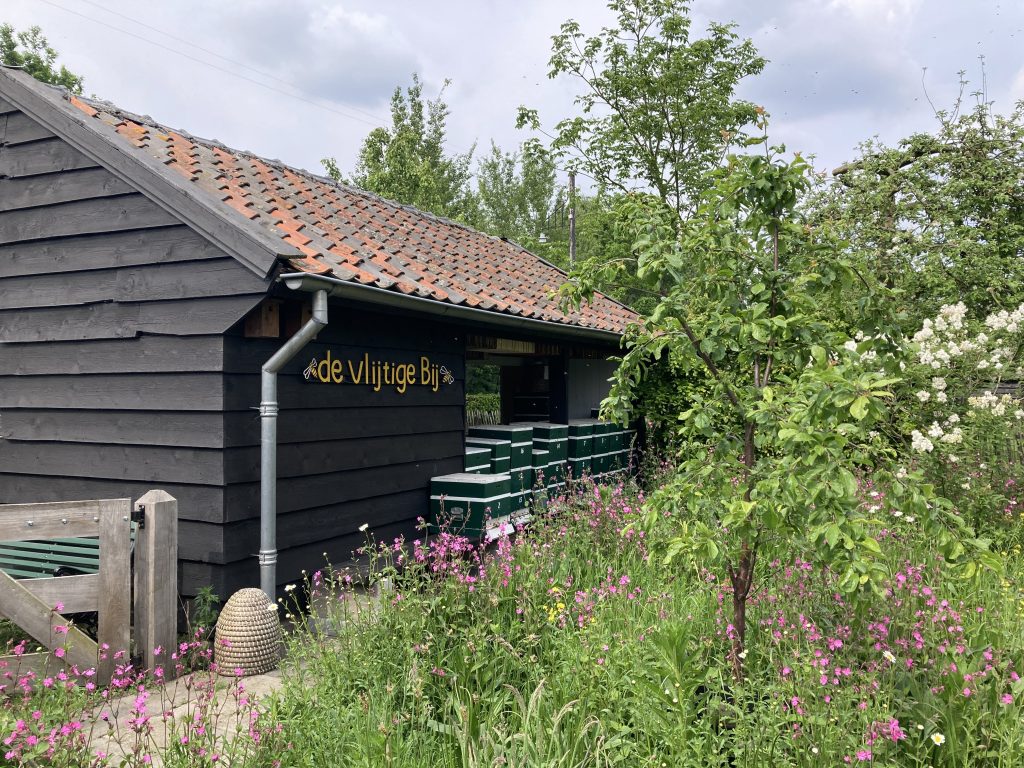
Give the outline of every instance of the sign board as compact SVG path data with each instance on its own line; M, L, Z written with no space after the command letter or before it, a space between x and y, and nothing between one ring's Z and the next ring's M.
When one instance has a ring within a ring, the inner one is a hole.
M404 394L412 387L425 387L434 393L455 382L454 374L444 365L433 362L428 356L420 356L417 362L410 362L376 358L367 353L357 357L337 358L328 350L322 359L313 358L303 372L303 377L309 381L334 384L350 384L370 387L375 393L389 387L399 394Z

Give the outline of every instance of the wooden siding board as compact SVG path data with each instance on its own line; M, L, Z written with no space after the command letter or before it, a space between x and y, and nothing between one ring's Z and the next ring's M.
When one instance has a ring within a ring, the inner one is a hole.
M89 499L115 497L137 499L155 486L152 482L110 478L74 477L62 475L0 473L0 503L25 503ZM167 482L159 483L159 488L167 492L179 501L179 518L220 523L226 493L223 487Z
M411 491L390 493L294 513L278 515L278 549L285 550L347 535L356 535L360 526L365 523L373 525L375 529L398 522L413 520L418 516L425 516L429 510L429 499L419 488ZM252 519L224 526L224 542L221 562L227 563L245 558L259 549L259 518ZM314 570L321 565L315 562L305 566L306 570Z
M391 403L379 392L373 392L368 386L323 384L307 382L298 375L280 375L278 380L279 386L279 402L282 412L297 408L309 408L311 403L320 408L372 408ZM260 375L225 374L225 406L227 410L248 410L258 405L260 396ZM401 398L402 405L410 407L431 407L461 405L464 401L464 383L458 379L454 384L444 387L443 391L434 392L419 386L409 388Z
M0 293L0 310L42 308L94 303L111 300L122 303L180 299L193 300L211 297L266 293L267 284L240 266L235 260L226 257L221 259L132 267L66 274L58 273L4 279Z
M352 469L384 466L464 455L463 431L437 431L425 434L407 435L397 438L392 436L310 443L285 444L278 447L278 477L308 476ZM259 447L226 449L224 453L225 476L228 483L249 481L259 477Z
M5 473L44 474L105 479L118 479L141 481L158 485L163 482L214 485L224 485L224 470L219 450L146 446L81 444L46 442L5 441L3 448L2 468Z
M0 179L0 212L45 206L94 198L115 196L133 193L132 188L112 175L105 168L97 167L40 176Z
M59 138L45 140L11 146L0 147L0 176L12 178L26 176L55 173L89 167L98 166L96 162Z
M340 504L359 501L376 496L384 490L391 493L418 491L427 502L430 477L462 471L464 458L462 454L450 457L436 457L432 459L309 476L284 477L278 481L278 513L284 515L329 504ZM259 483L254 482L226 486L224 503L225 523L259 518Z
M19 345L6 354L0 354L0 376L17 375L166 373L186 373L219 372L223 355L223 337L218 335L185 337L145 335L130 339L102 339L78 343L46 342Z
M0 437L9 441L45 441L52 442L176 447L221 448L224 442L224 422L219 412L171 412L99 410L95 411L62 410L10 409L5 412L0 423Z
M55 376L12 376L0 380L0 408L101 409L163 411L218 411L224 406L220 375L207 373L187 374L158 374L130 376L111 374Z
M56 138L55 134L43 126L34 121L22 112L17 111L6 114L6 129L0 136L0 143L12 145L44 139Z
M463 417L463 404L451 405L439 405L429 409L415 406L395 405L384 405L373 408L320 408L310 407L285 410L280 414L278 422L278 444L351 439L363 439L376 436L399 436L434 432L439 424L460 424ZM260 441L259 415L254 412L233 411L225 414L226 431L231 441L227 447L258 446Z
M96 198L60 203L50 206L0 212L0 244L5 244L93 233L104 233L174 225L181 222L140 194L133 193L114 197Z
M113 233L100 233L68 238L55 241L41 241L0 246L0 278L61 272L66 274L78 271L222 258L224 253L183 225L176 224L170 227Z
M3 115L19 111L20 110L10 102L0 97L0 115Z
M77 341L95 339L131 338L140 333L171 334L181 336L219 334L234 324L262 300L262 294L210 298L202 301L180 300L130 304L102 303L68 307L51 307L27 310L0 310L0 342Z

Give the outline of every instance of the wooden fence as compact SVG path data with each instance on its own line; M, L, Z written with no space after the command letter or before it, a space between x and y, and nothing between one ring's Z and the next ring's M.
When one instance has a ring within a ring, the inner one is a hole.
M53 654L0 657L9 668L25 669L54 663L54 657L62 653L61 663L84 669L96 666L99 682L106 683L121 660L114 655L121 650L126 658L131 652L132 596L132 536L133 506L130 499L110 499L31 504L0 505L0 540L23 541L78 537L99 537L99 573L20 580L0 571L0 614L12 621ZM173 667L166 662L176 647L177 609L177 501L164 491L150 491L135 503L134 584L135 647L149 670L164 664L166 674L173 675ZM74 626L56 609L59 604L63 613L98 612L98 629L96 642ZM164 649L164 656L154 655L157 647Z

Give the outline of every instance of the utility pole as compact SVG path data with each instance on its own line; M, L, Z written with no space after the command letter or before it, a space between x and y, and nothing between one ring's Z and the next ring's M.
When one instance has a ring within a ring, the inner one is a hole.
M568 175L569 181L568 193L569 201L569 260L570 268L574 267L576 255L576 232L575 209L575 171L570 170Z

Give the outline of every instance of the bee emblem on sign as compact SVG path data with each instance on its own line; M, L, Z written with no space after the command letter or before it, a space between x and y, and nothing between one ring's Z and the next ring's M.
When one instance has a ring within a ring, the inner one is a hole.
M453 384L455 380L453 373L447 369L447 367L442 365L440 368L440 373L444 384L447 385Z
M316 373L316 368L318 362L316 358L313 358L310 363L307 367L303 372L303 377L307 380L311 378L317 379L319 378Z

